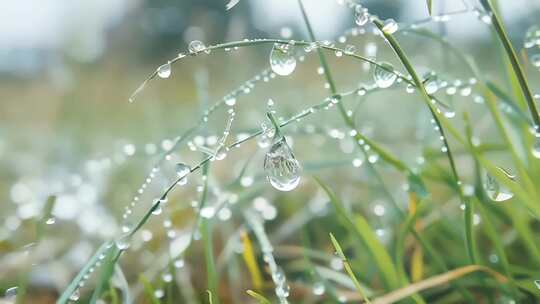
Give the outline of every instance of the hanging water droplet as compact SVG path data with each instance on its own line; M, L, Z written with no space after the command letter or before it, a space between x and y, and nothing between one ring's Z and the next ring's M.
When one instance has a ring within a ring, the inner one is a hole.
M119 238L115 241L115 246L120 250L125 250L129 248L130 244L130 236L129 234L125 234Z
M314 295L315 295L319 296L324 294L325 292L325 286L323 282L315 282L312 289Z
M161 205L159 205L153 209L152 214L154 215L158 215L162 214L162 210L163 210Z
M374 73L374 80L376 84L379 88L387 88L393 85L396 79L397 79L397 75L394 73L394 69L392 65L391 64L386 62L383 62L375 68Z
M202 42L198 40L193 40L195 41L191 41L188 46L188 49L190 53L197 53L202 51L206 49L206 47Z
M5 296L6 300L10 301L14 301L16 298L18 290L18 287L15 286L15 287L8 288L5 292Z
M434 74L431 73L424 78L426 79L424 85L425 89L428 94L433 94L437 92L439 87L437 76Z
M178 185L183 185L187 184L188 178L187 180L187 175L190 173L191 169L191 167L183 163L177 163L176 166L176 172L179 178L180 177L182 178L178 181Z
M511 199L514 195L507 187L499 183L493 176L486 172L484 181L483 186L484 184L484 189L486 193L490 199L496 202L502 202ZM507 171L503 169L498 167L497 169L504 174L506 178L508 178L511 182L515 182L515 176L511 174Z
M157 70L158 76L161 78L168 78L171 74L171 64L169 63L168 63L161 65Z
M355 22L358 26L362 26L366 24L369 20L370 16L367 9L362 7L361 7L357 9L355 15Z
M215 152L214 159L217 160L222 160L226 158L227 154L227 152L226 147L222 146Z
M52 225L55 224L56 220L56 218L52 216L48 218L45 223L48 225Z
M80 297L80 293L79 289L77 289L70 295L69 300L74 301L78 301Z
M264 162L264 167L268 179L273 187L281 191L290 191L296 188L300 181L301 168L299 163L296 159L291 149L283 136L275 141L270 149L266 154Z
M384 21L384 24L382 28L383 32L384 32L387 34L391 34L396 33L399 27L397 23L394 19L389 18Z
M279 75L284 76L290 75L295 69L296 65L296 59L294 56L294 52L293 47L289 44L274 44L273 48L270 54L270 65L273 72Z

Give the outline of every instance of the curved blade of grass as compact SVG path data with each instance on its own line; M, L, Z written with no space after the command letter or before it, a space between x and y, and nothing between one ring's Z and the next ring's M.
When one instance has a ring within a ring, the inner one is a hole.
M381 21L375 18L373 22L378 28L387 40L394 51L411 76L425 103L428 107L438 127L442 137L444 145L447 149L446 155L447 154L453 176L457 185L460 180L453 157L444 132L443 124L441 124L440 117L434 109L431 103L432 100L425 89L424 84L416 72L408 58L395 38L390 34L383 31L383 25ZM477 253L476 253L474 237L472 226L472 208L470 203L462 193L461 187L457 187L457 191L461 201L465 204L466 208L465 216L466 236L465 234L466 247L470 260L474 264L476 260Z
M94 266L99 259L100 255L107 253L109 249L113 246L112 242L106 242L100 246L100 247L95 253L88 261L86 264L72 281L66 288L56 303L59 304L63 304L68 302L70 297L75 291L78 287L78 284L82 281L84 276L90 268Z
M497 11L495 10L491 0L485 0L486 7L491 14L491 19L495 30L505 50L515 75L521 88L523 96L525 97L532 118L537 128L540 128L540 118L533 95L531 91L523 70L519 62L515 51L510 41Z
M507 283L507 278L501 274L486 267L479 265L469 265L438 275L434 276L422 281L412 284L400 289L391 292L383 296L373 299L372 304L388 304L397 302L423 290L445 284L469 274L476 272L484 272L490 275L500 283Z
M117 246L113 246L112 249L108 252L106 257L103 263L102 269L95 288L89 303L93 304L97 302L100 298L102 294L107 288L109 284L110 279L114 272L116 263L118 260L122 252Z
M369 299L366 296L359 282L354 273L348 260L343 252L343 251L338 241L337 241L332 233L330 233L330 238L333 245L335 249L337 254L340 258L341 259L345 269L349 276L353 282L357 290L363 298L364 302L369 303L370 303Z
M263 296L252 290L247 290L246 293L250 296L257 300L259 304L271 304L271 302Z
M341 203L332 190L328 187L319 179L315 177L315 179L322 189L326 192L340 219L340 220L355 238L364 243L375 262L388 289L394 289L399 287L398 274L392 261L385 248L380 244L371 228L363 217L359 215L356 217L356 221L353 221L343 207Z

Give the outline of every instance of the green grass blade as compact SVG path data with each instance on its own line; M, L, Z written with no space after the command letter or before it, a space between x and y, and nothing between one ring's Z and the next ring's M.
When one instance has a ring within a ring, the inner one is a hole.
M64 291L60 297L57 301L57 304L63 304L68 302L70 297L77 289L79 284L83 279L84 275L87 274L89 269L92 268L99 259L102 254L106 254L114 245L110 242L105 242L96 252L89 260L86 264L72 281L64 290Z
M349 231L360 241L366 246L370 255L375 262L388 289L394 289L399 287L398 274L391 259L386 250L380 243L371 228L363 217L359 215L355 216L357 220L353 221L343 207L341 203L332 190L328 187L320 180L316 178L318 183L328 196L342 222Z
M491 0L486 0L486 7L490 12L492 17L491 19L495 30L505 50L515 75L521 88L523 96L525 97L532 118L537 128L540 128L540 117L535 102L534 98L522 68L519 62L515 51L511 43L505 30L504 26L498 13L494 8Z
M369 299L365 296L365 292L361 286L353 271L351 266L340 245L332 233L330 233L330 238L338 256L339 256L342 261L347 273L353 282L357 290L363 298L366 303L370 303Z

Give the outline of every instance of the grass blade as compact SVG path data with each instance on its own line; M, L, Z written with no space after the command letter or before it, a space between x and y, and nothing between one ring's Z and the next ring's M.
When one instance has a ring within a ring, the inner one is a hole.
M497 11L495 10L491 0L485 0L486 6L492 16L491 20L495 30L501 42L502 43L515 75L521 88L523 96L525 97L529 109L536 128L540 128L540 117L535 102L534 98L522 68L519 62L515 51L510 41Z
M351 266L344 253L338 241L337 241L332 233L330 233L330 238L338 256L339 256L343 263L345 269L349 276L353 282L357 290L363 298L363 299L366 303L370 303L369 299L365 296L365 292L363 291L361 286L353 271Z

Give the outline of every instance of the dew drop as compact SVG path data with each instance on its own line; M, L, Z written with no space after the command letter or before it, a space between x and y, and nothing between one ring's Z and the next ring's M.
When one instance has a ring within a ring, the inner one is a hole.
M366 24L369 20L369 16L370 17L367 9L365 8L360 8L356 11L355 16L355 22L358 26L362 26Z
M197 53L202 51L206 49L206 47L202 42L198 40L193 40L195 41L191 41L188 46L188 49L190 53Z
M169 77L171 74L171 64L169 63L168 63L161 65L157 70L158 76L161 78L169 78Z
M486 172L485 174L485 178L483 183L484 189L486 193L490 199L496 202L502 202L510 199L515 195L505 186L500 184L493 176ZM497 169L501 171L506 177L513 182L515 182L515 176L503 169L498 167Z
M180 259L182 258L175 260L173 264L175 268L179 269L184 267L185 263L184 259Z
M153 215L158 215L162 214L162 210L163 210L161 205L157 206L152 212Z
M214 216L216 212L215 208L211 206L206 206L208 207L203 207L200 211L200 216L204 218L209 219L213 217Z
M44 222L48 225L52 225L55 224L56 220L56 218L54 217L50 217Z
M15 287L8 288L5 292L5 297L8 301L15 300L18 291L18 287L15 286Z
M78 301L80 297L80 293L79 289L77 289L70 295L69 299L72 301Z
M296 65L296 59L294 55L293 47L289 44L274 44L273 48L270 54L270 65L273 72L279 75L284 76L290 75L295 69Z
M395 20L390 18L391 19L386 19L382 28L383 32L387 34L391 34L396 33L399 27L396 21Z
M168 282L167 283L172 281L173 277L171 273L165 273L162 275L162 279L164 282Z
M226 147L222 146L216 152L214 156L214 159L217 160L222 160L226 158L227 154L227 152Z
M177 163L176 166L176 172L178 176L178 177L182 177L178 182L179 185L185 185L187 182L187 176L190 172L191 171L191 167L183 163Z
M374 73L374 80L378 87L381 88L387 88L393 85L396 79L397 79L397 75L394 73L394 69L392 65L391 64L386 62L383 62L375 68Z
M160 297L161 299L164 295L164 291L161 289L156 289L154 292L154 296L159 299Z
M437 92L439 88L437 77L433 75L430 75L426 80L424 84L425 89L428 94L433 94Z
M129 248L130 244L130 238L129 234L126 234L122 236L115 241L115 246L120 250L125 250Z
M229 106L234 106L236 103L236 98L232 97L229 97L225 99L225 104Z
M275 141L265 156L264 167L267 177L273 187L278 190L283 191L290 191L296 188L300 181L301 166L294 156L292 150L288 145L284 137L281 137Z
M325 285L321 282L315 282L312 289L314 295L320 296L324 294L325 292Z

